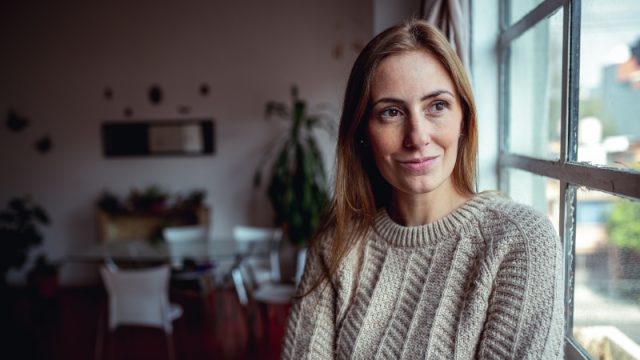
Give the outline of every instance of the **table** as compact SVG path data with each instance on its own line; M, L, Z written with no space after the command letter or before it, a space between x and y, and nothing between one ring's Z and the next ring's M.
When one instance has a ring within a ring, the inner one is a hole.
M191 260L197 262L205 262L210 261L214 262L233 260L238 261L247 256L257 256L268 255L273 245L267 242L254 242L240 243L232 239L208 239L200 241L189 241L168 243L164 242L151 243L145 240L115 241L98 244L70 253L67 257L68 262L87 262L100 263L106 260L132 262L160 262L181 263L185 260Z

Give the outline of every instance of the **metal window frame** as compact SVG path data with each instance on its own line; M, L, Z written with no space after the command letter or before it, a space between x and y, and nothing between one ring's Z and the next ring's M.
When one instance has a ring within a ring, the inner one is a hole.
M507 169L518 169L560 181L560 236L563 244L565 263L565 353L566 359L590 359L589 355L573 337L573 297L574 293L576 192L577 188L584 187L626 197L640 199L640 176L637 172L577 162L579 101L579 71L581 8L581 0L546 0L536 6L515 23L510 24L510 0L500 0L500 32L497 42L498 59L499 115L499 130L498 183L501 190L508 192ZM555 162L509 152L509 100L510 46L514 40L562 8L563 10L562 94L561 115L561 144L560 159Z

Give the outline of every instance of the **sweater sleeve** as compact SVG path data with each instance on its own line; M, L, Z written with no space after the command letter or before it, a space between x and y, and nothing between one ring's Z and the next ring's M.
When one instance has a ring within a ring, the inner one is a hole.
M512 224L517 229L511 237L498 268L489 300L487 315L478 349L478 359L564 359L563 351L564 333L563 260L560 242L554 228L546 217L529 213L527 217L513 220Z
M289 317L283 344L282 359L330 359L334 357L335 341L335 318L336 314L335 307L336 292L332 283L327 281L310 293L294 302ZM318 277L326 268L319 246L312 246L309 250L304 272L298 290L298 295L305 294L314 284Z

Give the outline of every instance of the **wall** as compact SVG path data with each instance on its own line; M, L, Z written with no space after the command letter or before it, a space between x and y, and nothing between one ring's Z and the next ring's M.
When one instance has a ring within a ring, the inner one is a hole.
M226 237L235 224L270 225L272 213L263 192L252 191L251 178L267 145L283 129L279 122L263 120L263 106L267 100L288 101L290 84L298 83L300 94L314 104L326 104L338 117L341 99L350 67L359 49L372 35L372 6L370 1L259 0L231 1L129 1L89 2L67 0L54 2L1 2L0 7L0 113L4 116L0 133L0 204L4 205L9 197L29 193L51 213L52 225L46 229L44 249L53 259L63 260L71 251L96 243L94 202L104 188L124 197L131 188L157 184L174 193L200 187L208 192L207 203L212 207L213 237ZM124 107L132 107L134 119L169 119L211 117L216 120L216 155L207 157L140 158L115 160L102 157L99 128L102 121L124 119ZM61 275L62 284L79 284L95 280L95 272L78 265L64 265ZM4 125L4 117L11 108L28 118L32 124L20 133L9 132ZM153 83L164 89L164 101L155 107L146 100L146 92ZM53 141L53 148L47 155L34 151L33 142L48 133ZM331 158L334 140L324 135L323 145L327 159ZM198 89L203 82L209 84L211 91L207 97L199 96ZM102 95L106 86L114 90L114 98L108 102ZM187 116L179 113L179 106L190 106L191 112ZM21 272L14 272L9 279L14 282L22 280Z
M375 35L390 27L402 23L403 21L414 17L419 18L420 14L421 0L373 0L373 30Z

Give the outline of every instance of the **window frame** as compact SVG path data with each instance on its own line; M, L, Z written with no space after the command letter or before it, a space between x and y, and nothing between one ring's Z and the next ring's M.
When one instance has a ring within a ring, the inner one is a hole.
M576 200L576 189L583 187L629 198L640 199L640 174L633 171L603 166L597 166L577 161L579 109L579 89L581 6L581 0L544 0L513 24L510 20L510 0L499 0L499 13L500 23L497 44L498 68L498 134L499 144L497 164L499 189L508 193L508 183L507 170L517 169L560 181L560 236L563 246L565 268L565 354L567 359L590 359L589 353L573 338L573 309L575 258ZM549 17L559 10L563 10L561 129L560 139L561 145L559 160L547 160L509 152L509 123L510 95L509 91L510 47L514 41L541 21Z

